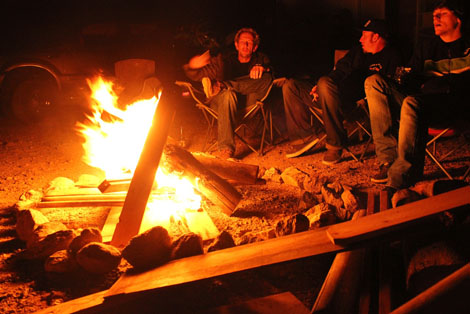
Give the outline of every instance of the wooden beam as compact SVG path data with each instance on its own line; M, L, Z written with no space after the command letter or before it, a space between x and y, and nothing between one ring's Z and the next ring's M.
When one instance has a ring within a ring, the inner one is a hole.
M155 176L166 141L170 125L173 119L175 111L175 105L177 98L172 89L163 91L154 115L153 122L148 134L141 154L128 190L121 215L111 242L111 244L117 247L123 247L134 236L138 234L149 196L154 182Z
M329 271L325 279L312 309L311 313L323 313L338 314L342 313L347 314L354 312L356 304L361 278L365 252L364 248L336 254ZM358 210L353 215L352 220L356 220L362 217L366 214L366 210Z
M379 280L378 303L378 314L388 314L392 309L392 274L391 255L390 248L388 243L382 243L379 248L378 264L379 268ZM390 204L388 191L384 190L380 192L380 212L383 212L389 210Z
M189 152L175 145L168 144L165 150L166 161L170 167L183 172L183 175L192 183L195 188L216 205L225 213L228 215L232 214L232 213L243 197L238 190L225 180L221 178L205 167Z
M411 203L392 209L361 218L359 223L352 221L334 225L328 228L327 233L332 242L339 245L346 245L360 241L367 240L407 226L416 222L422 218L431 216L451 209L470 204L470 186L468 186Z
M470 303L468 299L468 292L470 288L470 264L467 264L429 288L423 292L391 312L391 314L431 313L470 313Z

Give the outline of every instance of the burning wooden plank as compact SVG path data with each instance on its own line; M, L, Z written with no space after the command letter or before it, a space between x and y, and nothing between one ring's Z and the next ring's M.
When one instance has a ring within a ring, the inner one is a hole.
M161 98L155 112L153 122L148 134L132 179L129 188L120 217L119 223L117 225L112 239L111 244L117 247L123 246L135 235L139 232L140 227L147 203L154 182L155 176L167 138L170 125L173 119L175 111L173 106L176 99L175 95L169 90L162 93Z
M259 166L230 160L224 160L203 154L191 153L195 159L196 159L206 168L223 179L234 185L250 185L259 183L257 176L259 170ZM122 179L110 180L106 179L98 187L102 193L122 192L128 190L131 179Z
M174 169L184 172L184 174L196 188L200 192L215 204L221 208L226 214L230 215L236 207L242 198L241 194L229 183L221 178L205 167L190 153L180 147L173 145L167 145L165 152L167 160Z

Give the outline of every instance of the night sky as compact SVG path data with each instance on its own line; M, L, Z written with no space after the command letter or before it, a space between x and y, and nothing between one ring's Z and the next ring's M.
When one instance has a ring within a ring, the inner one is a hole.
M328 1L260 0L216 1L212 0L132 1L117 0L113 1L88 0L74 1L67 0L33 1L3 0L0 5L4 18L0 22L3 41L1 54L11 54L19 50L38 49L47 50L73 41L87 44L93 40L101 45L104 51L116 52L115 59L127 57L149 57L154 55L158 58L172 58L166 62L178 67L194 54L210 49L215 53L221 48L233 48L232 37L234 32L241 27L248 26L255 28L261 35L260 49L270 56L280 75L297 73L304 74L327 71L330 67L330 57L334 48L349 48L352 42L356 41L352 18L347 12L323 6ZM102 31L107 27L96 27L96 25L113 25L117 31L112 40L98 38L99 34L93 33L92 39L84 30ZM136 24L147 25L147 31L137 35L133 33L131 25ZM154 27L150 32L148 26Z

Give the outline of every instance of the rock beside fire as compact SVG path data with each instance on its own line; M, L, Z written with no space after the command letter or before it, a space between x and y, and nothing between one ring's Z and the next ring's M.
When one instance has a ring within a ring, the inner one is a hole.
M235 242L232 236L228 231L224 230L218 236L214 241L208 248L208 252L210 252L224 249L236 246Z
M308 218L302 214L298 214L288 218L284 220L279 221L276 225L276 235L279 237L291 234L309 230L310 223Z
M27 248L30 248L47 237L48 236L56 232L60 231L67 230L67 228L63 223L55 221L51 222L48 222L38 225L34 230L27 242Z
M41 200L43 195L42 191L30 190L21 195L18 201L15 205L16 210L21 210L30 208L34 208Z
M203 254L204 253L202 236L191 232L183 235L173 242L173 248L172 259L177 259L197 255Z
M116 268L120 264L121 258L121 253L116 247L109 245L97 242L91 242L86 245L79 250L76 255L76 261L82 268L91 273L100 274L104 274L109 272Z
M72 240L76 236L74 230L62 230L51 234L46 237L33 245L24 252L24 257L28 259L43 259L48 257L54 253L61 250L67 249Z
M80 234L80 235L73 239L69 246L69 253L73 256L75 256L78 251L84 246L89 243L94 242L102 242L102 236L100 230L96 228L92 227L93 228L87 228L82 230Z
M303 183L308 175L305 173L294 167L289 167L282 172L281 177L284 183L291 185L296 187L303 188Z
M66 273L71 272L77 269L78 264L77 264L75 259L71 256L69 254L67 250L61 250L56 252L51 255L46 259L44 267L47 272L62 273Z
M166 229L160 226L156 226L139 235L132 238L122 252L122 256L136 269L146 269L162 265L170 260L172 252L172 240Z
M34 231L38 225L49 222L49 221L40 211L33 209L26 209L22 210L19 210L17 213L16 232L18 236L22 241L29 242L30 239Z
M329 183L322 186L321 191L322 196L325 202L335 207L335 215L342 221L351 219L355 211L357 211L359 207L358 203L350 188L343 186L340 182L336 181L335 182Z

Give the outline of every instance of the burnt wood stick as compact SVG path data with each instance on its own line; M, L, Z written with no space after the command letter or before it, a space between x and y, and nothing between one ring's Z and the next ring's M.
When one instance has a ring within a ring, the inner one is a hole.
M204 166L223 179L234 185L249 185L258 183L257 178L259 166L235 161L223 160L210 156L192 153L193 156ZM127 191L130 183L130 179L119 179L117 180L104 180L98 187L102 193L106 193L123 191Z
M155 178L155 176L167 138L170 125L173 120L175 109L175 104L178 100L174 91L170 89L163 91L153 118L153 122L148 134L131 182L129 188L120 217L111 241L111 244L117 247L123 247L134 236L138 234L147 203Z
M189 152L175 145L168 144L165 149L166 161L172 167L176 170L182 171L187 178L191 181L198 191L222 209L225 214L230 215L236 207L242 198L241 194L229 183L215 174L204 166Z
M259 170L259 166L230 160L225 160L202 154L192 153L192 154L200 163L220 177L226 180L235 184L244 184L248 185L252 184L256 184L258 174Z

